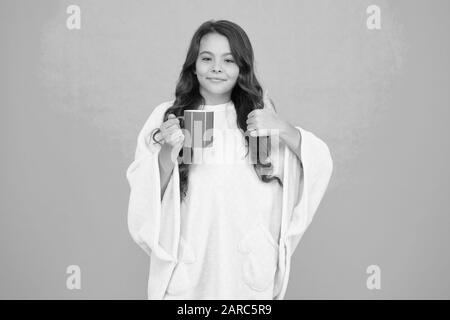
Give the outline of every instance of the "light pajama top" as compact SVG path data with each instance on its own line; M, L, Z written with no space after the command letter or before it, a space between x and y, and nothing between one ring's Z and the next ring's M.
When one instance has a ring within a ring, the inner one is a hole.
M296 126L301 135L301 160L287 146L280 142L279 158L271 160L276 170L274 174L282 177L283 189L274 181L267 183L260 181L253 168L246 163L222 164L214 163L216 153L205 149L204 164L191 165L187 199L180 203L179 168L175 165L161 202L161 190L158 157L161 146L152 142L151 133L162 124L164 113L173 104L172 100L158 105L149 116L138 136L134 160L127 169L126 176L131 189L128 210L128 229L133 239L150 257L148 284L148 299L228 299L283 299L286 291L289 278L291 257L301 238L311 222L326 191L333 169L333 163L328 146L311 132ZM215 108L215 123L219 127L236 127L235 114L229 105L209 106ZM225 137L233 136L229 133L215 136L213 144L230 151L231 145ZM246 154L246 149L239 143L233 147ZM265 100L263 105L270 106L270 102Z
M214 112L214 124L213 147L195 150L200 158L193 157L197 163L190 164L189 181L186 199L181 203L181 233L178 263L169 282L164 299L272 299L278 252L276 243L280 232L282 188L276 180L266 183L259 179L250 161L250 152L246 149L244 136L238 128L236 122L236 112L233 102L211 106L206 105L201 109Z

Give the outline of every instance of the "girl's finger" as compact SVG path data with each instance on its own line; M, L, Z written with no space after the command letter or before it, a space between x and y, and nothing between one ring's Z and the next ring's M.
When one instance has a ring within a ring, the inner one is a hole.
M255 109L253 110L249 113L247 117L248 119L251 118L255 117L257 114L261 109Z
M168 131L171 130L180 129L180 127L178 123L171 123L173 124L169 124L163 127L162 130Z
M173 127L169 128L170 129L164 131L164 133L166 136L170 136L171 135L175 132L180 132L181 134L182 130L178 127Z
M176 129L180 129L180 125L177 123L168 123L170 124L165 124L161 129L165 131L172 130Z
M256 122L254 118L251 118L246 120L247 125L250 125L255 123Z
M179 120L175 118L174 119L170 119L163 123L162 126L163 127L167 128L168 127L169 127L173 125L179 125Z
M182 135L181 131L176 131L172 132L169 136L169 140L175 142L181 137L182 137Z

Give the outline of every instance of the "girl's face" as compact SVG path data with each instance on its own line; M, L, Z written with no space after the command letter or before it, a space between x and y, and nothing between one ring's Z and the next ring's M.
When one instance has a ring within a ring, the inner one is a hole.
M196 73L199 83L200 94L204 97L206 103L211 105L224 103L230 100L231 93L236 83L239 73L239 68L235 61L230 49L228 40L225 36L215 33L210 33L202 37L200 42L199 53L196 63Z

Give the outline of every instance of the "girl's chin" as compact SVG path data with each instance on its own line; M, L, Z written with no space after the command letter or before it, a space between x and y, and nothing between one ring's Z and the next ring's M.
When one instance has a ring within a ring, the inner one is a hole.
M206 90L205 91L211 94L218 95L222 95L230 91L231 90L219 90L212 88L206 88Z

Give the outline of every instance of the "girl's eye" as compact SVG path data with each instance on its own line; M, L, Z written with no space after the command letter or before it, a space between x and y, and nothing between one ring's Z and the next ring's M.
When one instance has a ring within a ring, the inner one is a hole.
M212 60L208 57L204 57L203 56L202 61L207 61ZM225 61L227 62L234 63L234 60L230 59L226 59Z

